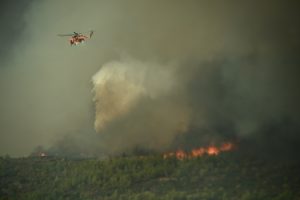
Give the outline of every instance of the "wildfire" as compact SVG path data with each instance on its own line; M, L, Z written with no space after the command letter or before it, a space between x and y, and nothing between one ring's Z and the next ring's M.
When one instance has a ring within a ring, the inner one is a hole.
M180 160L186 159L187 158L191 158L200 157L206 154L207 155L215 156L222 152L226 151L230 151L233 150L234 146L234 144L229 142L225 142L227 143L222 143L221 146L219 146L211 145L206 147L202 147L191 150L191 152L186 152L182 150L181 149L174 152L171 152L163 154L163 158L175 157Z

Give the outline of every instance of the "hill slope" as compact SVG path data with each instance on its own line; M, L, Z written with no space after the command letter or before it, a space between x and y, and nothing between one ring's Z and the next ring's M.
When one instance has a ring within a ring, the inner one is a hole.
M173 158L164 159L160 156L134 157L123 157L104 160L88 159L38 158L0 158L0 199L123 199L183 199L190 200L195 199L228 200L272 199L279 200L287 200L300 199L300 165L296 164L266 162L258 159L238 156L233 153L224 153L218 156L205 156L200 158L181 160Z

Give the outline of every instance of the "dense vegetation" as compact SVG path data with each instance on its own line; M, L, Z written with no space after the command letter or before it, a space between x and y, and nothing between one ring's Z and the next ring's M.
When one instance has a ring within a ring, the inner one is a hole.
M183 199L190 200L194 199L213 200L257 200L261 199L288 200L300 199L300 164L280 162L276 163L248 157L238 156L231 152L222 154L218 156L205 156L200 158L181 160L173 158L164 159L158 155L143 157L139 156L121 157L103 160L95 159L72 159L48 157L41 158L37 157L23 158L0 158L0 199L73 199L141 199L145 200L174 199L178 200Z

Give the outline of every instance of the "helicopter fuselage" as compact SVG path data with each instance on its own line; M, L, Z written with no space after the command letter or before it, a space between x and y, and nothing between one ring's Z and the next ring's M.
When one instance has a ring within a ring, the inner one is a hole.
M83 35L79 35L75 34L77 35L72 36L69 41L70 43L70 45L77 45L82 43L85 42L86 39L88 39L88 37Z

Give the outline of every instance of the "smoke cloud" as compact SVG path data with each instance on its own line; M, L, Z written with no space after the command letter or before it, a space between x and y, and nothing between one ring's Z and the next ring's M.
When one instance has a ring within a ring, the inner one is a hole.
M162 151L170 148L199 146L211 142L226 140L252 141L256 148L269 149L287 153L293 152L300 145L298 103L300 99L298 87L300 38L298 3L291 1L289 3L254 1L244 3L232 1L226 3L197 1L95 1L91 0L84 3L78 0L73 0L72 4L59 1L33 1L28 4L10 3L9 10L21 10L13 19L1 19L1 25L12 30L17 26L18 33L12 38L10 43L3 43L0 56L1 60L0 73L0 154L20 156L29 154L36 146L41 145L54 152L65 152L65 154L83 154L121 153L140 147ZM56 37L60 33L84 32L95 29L94 37L82 46L70 47L67 38Z
M104 134L109 134L109 139L104 143L108 144L112 143L114 151L119 151L137 146L141 146L148 149L166 149L172 142L173 138L177 135L186 131L188 124L189 111L183 96L178 89L180 88L175 81L173 66L162 66L158 64L142 62L130 59L105 64L93 78L95 96L94 100L96 105L96 114L95 127L97 132Z

